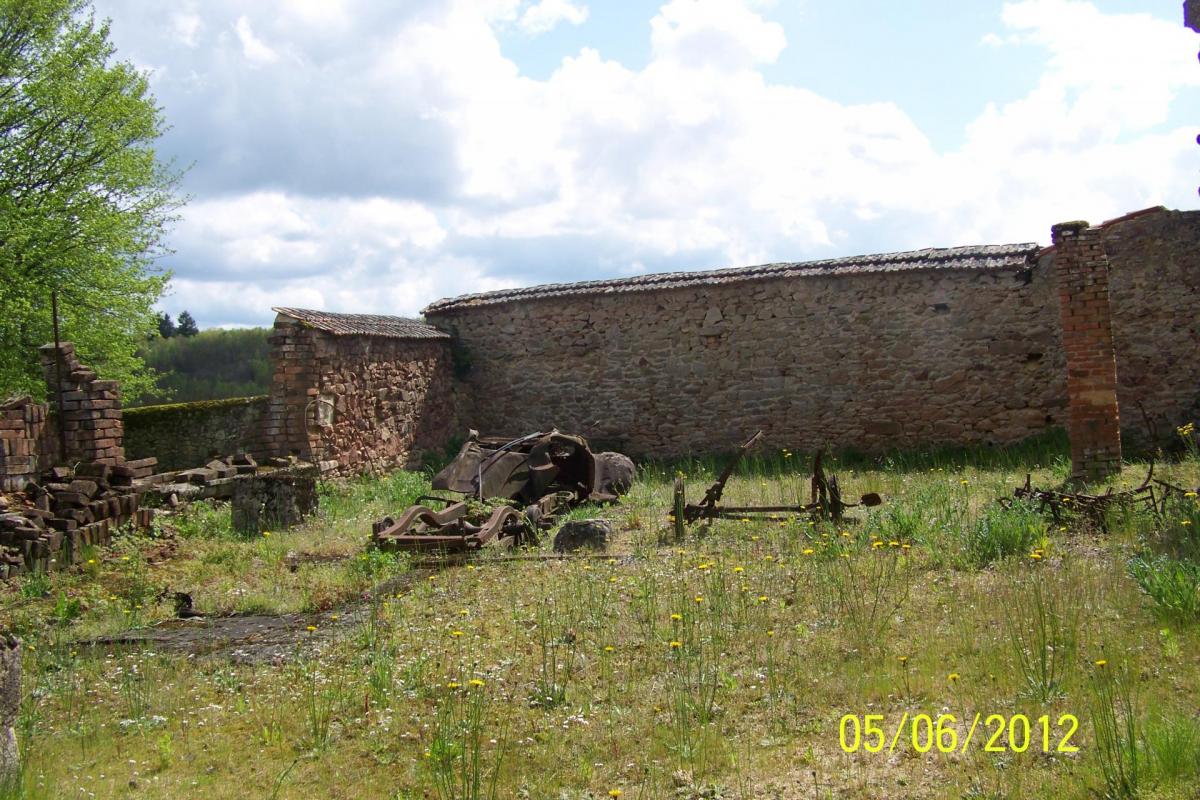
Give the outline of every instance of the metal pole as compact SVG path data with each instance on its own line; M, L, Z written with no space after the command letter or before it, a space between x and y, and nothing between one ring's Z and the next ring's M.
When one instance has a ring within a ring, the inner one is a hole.
M67 464L67 451L64 408L62 369L62 362L57 295L57 290L51 292L54 343L55 351L55 366L58 415L59 451L60 464Z

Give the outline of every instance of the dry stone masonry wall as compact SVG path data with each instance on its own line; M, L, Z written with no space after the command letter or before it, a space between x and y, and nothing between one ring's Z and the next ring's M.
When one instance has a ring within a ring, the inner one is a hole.
M279 454L292 454L319 464L325 473L354 473L407 465L424 450L442 447L453 432L454 395L447 335L428 326L397 318L366 315L332 314L297 309L282 309L278 315L271 341L276 366L264 435L265 445Z
M937 270L816 276L523 302L430 315L457 335L473 363L464 391L469 425L490 431L510 433L556 426L608 441L625 453L672 455L728 449L760 427L778 445L812 449L826 444L870 450L935 442L1012 441L1063 421L1062 359L1057 320L1039 296L1045 292L1045 272L1022 267L996 270Z
M1200 213L1157 210L1132 215L1099 227L1109 263L1109 292L1122 424L1128 439L1142 441L1148 434L1160 442L1172 438L1175 425L1200 420L1200 224Z
M827 444L871 451L946 443L1012 442L1067 422L1067 388L1054 250L982 248L849 260L517 290L440 301L425 309L428 322L454 334L460 361L471 365L459 390L463 424L493 433L518 433L554 426L583 433L630 453L672 455L727 449L760 427L776 445L811 449ZM1171 212L1159 208L1107 223L1097 232L1110 252L1113 323L1124 422L1144 428L1138 404L1161 435L1196 412L1199 394L1196 307L1200 296L1200 212Z

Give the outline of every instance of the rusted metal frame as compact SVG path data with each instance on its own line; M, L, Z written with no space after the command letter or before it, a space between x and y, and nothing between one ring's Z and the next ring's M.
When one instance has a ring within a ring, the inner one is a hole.
M461 533L452 534L440 533L412 533L408 531L414 522L420 521L434 526L439 515L421 507L409 509L398 523L376 534L376 539L380 544L418 550L430 549L453 550L469 550L478 549L494 541L502 543L507 539L518 539L527 522L520 512L508 505L494 508L486 523L476 526L464 519L465 504L459 503L461 510L453 507L446 510L455 514L454 518L443 521L440 527L456 526Z
M823 451L818 451L813 462L812 502L804 505L754 506L720 506L719 502L725 487L735 468L751 447L759 441L763 434L761 430L739 448L718 477L709 487L700 503L685 503L683 479L676 478L672 516L677 538L682 535L682 526L704 519L739 519L752 518L765 521L786 521L788 517L777 516L781 513L792 515L805 514L819 518L841 519L845 510L859 505L874 506L883 502L876 494L863 495L861 503L844 503L835 475L826 477L823 467Z
M1013 498L1002 498L999 504L1006 509L1012 507L1012 499L1024 499L1036 502L1039 513L1049 512L1056 523L1062 523L1064 513L1086 516L1099 525L1102 531L1107 532L1106 511L1115 504L1132 506L1140 504L1157 513L1161 513L1160 504L1154 490L1154 484L1164 485L1162 481L1153 478L1155 463L1151 461L1146 477L1140 485L1132 489L1117 492L1110 487L1104 494L1070 493L1033 488L1031 481L1031 475L1027 473L1025 484L1013 490Z
M706 491L705 496L698 507L715 507L720 500L727 482L731 478L736 467L748 452L763 436L763 431L759 430L746 442L742 445L730 460L715 482Z

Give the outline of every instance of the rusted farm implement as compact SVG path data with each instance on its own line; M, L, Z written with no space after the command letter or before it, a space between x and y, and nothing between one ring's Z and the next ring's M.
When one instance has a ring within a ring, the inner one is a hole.
M1111 487L1101 494L1075 493L1034 487L1031 482L1031 475L1027 474L1025 484L1014 489L1012 498L1005 497L998 500L1002 507L1010 508L1016 500L1031 503L1040 513L1048 513L1057 524L1075 518L1086 519L1102 531L1107 533L1107 512L1114 507L1138 508L1160 514L1165 513L1168 499L1173 495L1185 496L1188 490L1165 481L1154 478L1154 464L1152 460L1145 478L1138 486L1128 490L1116 491Z
M372 544L383 549L469 551L489 545L512 546L537 543L541 529L551 527L557 514L584 502L613 502L628 489L633 479L633 463L620 453L592 453L585 438L555 431L534 433L515 439L481 437L473 430L455 459L432 479L433 488L461 495L461 499L425 495L396 519L387 516L372 525Z
M803 514L818 519L841 520L846 509L862 506L873 507L882 504L882 498L876 493L863 494L857 503L845 502L836 475L826 477L823 467L823 452L819 450L814 459L811 483L811 502L807 504L768 506L734 506L720 505L726 485L737 465L751 448L759 442L763 434L760 430L739 448L699 503L687 503L683 477L677 477L674 486L674 500L671 518L677 538L682 538L686 526L703 520L728 519L763 521L785 521Z

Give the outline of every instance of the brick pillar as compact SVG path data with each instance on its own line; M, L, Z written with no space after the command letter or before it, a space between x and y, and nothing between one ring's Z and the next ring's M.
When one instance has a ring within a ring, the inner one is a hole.
M49 398L57 414L56 424L65 432L68 461L98 462L112 465L124 463L123 436L123 423L119 383L111 380L99 380L94 372L78 362L73 343L62 342L57 354L52 343L39 348ZM61 360L62 392L62 407L58 408L58 375L57 360ZM53 449L55 460L58 453L56 443Z
M271 346L271 358L274 368L267 416L263 434L263 448L269 455L284 456L295 454L304 460L312 460L314 447L310 431L317 391L316 358L311 331L292 318L280 313L276 318L273 332L269 339Z
M1109 301L1109 264L1099 229L1090 228L1087 222L1068 222L1052 226L1052 240L1055 246L1055 267L1060 303L1063 343L1066 356L1069 427L1072 456L1072 478L1090 481L1102 479L1120 470L1122 454L1116 391L1117 380Z

